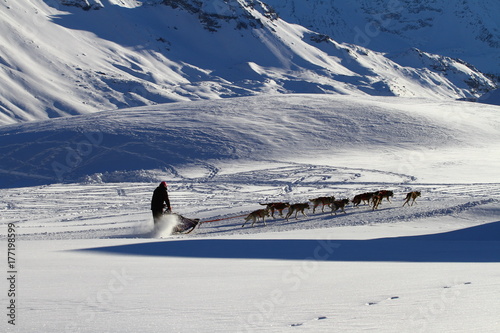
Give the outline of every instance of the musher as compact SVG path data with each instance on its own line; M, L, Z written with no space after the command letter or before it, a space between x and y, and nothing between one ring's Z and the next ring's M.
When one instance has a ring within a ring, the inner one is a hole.
M151 202L151 208L155 226L160 219L164 212L164 208L166 213L171 213L171 208L167 188L167 183L163 180L158 187L154 190Z

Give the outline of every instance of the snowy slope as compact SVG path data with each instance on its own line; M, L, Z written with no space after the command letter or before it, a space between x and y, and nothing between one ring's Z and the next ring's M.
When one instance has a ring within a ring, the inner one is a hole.
M500 75L500 28L498 20L500 13L500 2L493 0L474 1L470 0L463 1L431 0L414 1L410 0L388 1L357 0L347 1L282 0L267 0L284 20L302 25L310 29L330 36L337 41L356 44L381 52L401 52L411 48L417 48L426 52L465 60L484 72Z
M298 25L287 23L262 2L236 1L106 1L46 0L21 1L5 0L0 6L1 49L0 54L0 124L88 113L97 111L170 102L243 96L267 93L320 93L445 98L474 98L495 87L495 82L471 66L449 58L426 63L410 64L363 47L340 43Z
M347 96L319 95L275 95L266 97L248 97L206 102L185 102L123 110L119 112L110 111L81 116L0 127L2 187L13 187L30 184L82 181L86 177L96 174L112 177L123 173L132 179L141 175L147 179L158 179L147 175L152 169L176 177L183 165L193 164L206 170L208 176L216 171L218 162L241 160L269 160L313 157L318 153L331 154L333 161L336 155L367 148L394 159L406 151L420 151L423 155L443 153L437 149L444 147L459 152L474 150L477 145L493 150L498 142L498 107L466 102L437 102L419 99L405 99L393 97L360 99ZM458 159L468 159L466 153L455 156ZM487 163L483 167L494 167Z
M478 100L480 102L489 104L500 105L500 89L495 89L497 90L493 90L481 96Z

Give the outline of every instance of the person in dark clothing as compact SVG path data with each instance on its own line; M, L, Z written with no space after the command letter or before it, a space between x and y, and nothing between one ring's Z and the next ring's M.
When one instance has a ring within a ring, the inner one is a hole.
M164 181L154 190L151 202L151 208L154 221L155 225L161 217L163 213L164 208L166 208L166 212L171 212L171 208L167 188L167 183Z

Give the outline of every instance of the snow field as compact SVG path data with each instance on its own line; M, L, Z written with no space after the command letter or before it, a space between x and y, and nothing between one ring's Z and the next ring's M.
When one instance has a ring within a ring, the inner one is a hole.
M0 203L1 247L6 248L3 230L10 223L16 223L18 282L16 327L2 323L8 332L166 332L449 332L498 332L498 279L500 271L498 154L494 154L499 142L497 107L476 104L387 98L355 100L351 97L295 95L184 103L102 113L66 119L0 127L2 147ZM373 212L369 206L347 207L345 215L306 211L307 217L267 219L267 226L242 227L243 217L233 218L263 207L260 203L276 201L303 202L322 195L351 198L356 194L383 189L393 190L396 196ZM203 224L189 235L152 237L152 218L149 206L152 192L160 180L167 180L174 212L204 221L229 218ZM58 183L51 165L54 161L64 165L69 149L86 138L85 133L99 134L100 139L89 154L80 154L80 163L66 164L65 183ZM401 207L406 192L418 189L423 194L412 207ZM149 159L156 150L155 163ZM157 122L160 116L170 122ZM7 291L5 279L0 288Z

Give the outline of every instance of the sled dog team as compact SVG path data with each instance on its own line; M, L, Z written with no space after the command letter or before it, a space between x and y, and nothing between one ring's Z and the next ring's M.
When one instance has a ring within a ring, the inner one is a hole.
M265 218L270 216L273 218L276 211L277 213L288 221L289 217L295 213L295 219L299 213L300 213L306 217L305 210L311 208L310 203L312 204L313 214L315 213L316 209L321 206L321 211L324 212L325 206L329 207L331 210L331 214L335 213L339 210L346 213L344 209L348 203L352 201L353 207L358 207L360 203L371 205L373 211L378 208L384 198L389 202L394 195L393 191L387 190L379 190L381 191L363 193L354 196L352 200L346 199L336 200L334 196L328 196L311 199L306 203L300 203L292 204L285 202L276 202L264 204L265 208L256 210L248 214L242 227L251 220L252 222L252 227L260 218L266 226ZM410 206L417 202L415 201L422 193L418 191L413 191L408 193L407 193L403 204L403 208L407 204ZM287 215L283 216L283 210L288 209Z

